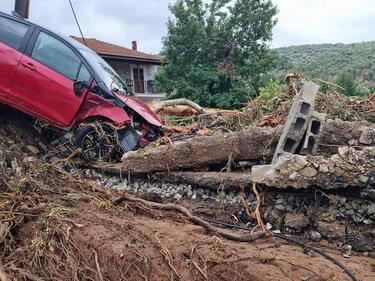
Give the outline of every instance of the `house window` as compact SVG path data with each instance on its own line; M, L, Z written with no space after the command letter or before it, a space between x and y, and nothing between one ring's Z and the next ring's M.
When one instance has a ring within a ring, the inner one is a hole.
M135 68L133 69L134 83L134 87L135 93L144 93L145 91L144 74L144 72L142 68Z

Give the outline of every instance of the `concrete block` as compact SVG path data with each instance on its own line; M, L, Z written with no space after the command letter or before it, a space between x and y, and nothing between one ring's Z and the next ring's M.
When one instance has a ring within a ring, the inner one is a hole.
M272 164L276 163L280 155L286 152L289 153L296 153L298 149L303 141L306 131L311 121L314 111L315 101L319 86L309 80L308 82L305 82L299 93L295 98L279 141L275 152L273 157Z
M256 183L262 183L265 173L266 173L273 168L274 165L256 165L252 167L252 181Z
M316 153L318 149L319 144L323 130L324 125L327 117L327 114L323 113L314 112L312 116L311 120L307 129L303 144L301 149L300 154L311 155Z

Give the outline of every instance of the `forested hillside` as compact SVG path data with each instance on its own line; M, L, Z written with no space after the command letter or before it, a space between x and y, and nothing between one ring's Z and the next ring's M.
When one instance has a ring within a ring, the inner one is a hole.
M350 74L363 86L367 88L371 91L375 86L375 41L370 42L347 44L322 44L295 46L275 49L280 54L277 63L276 71L281 75L288 71L298 71L310 77L320 78L331 81L336 81L341 74Z

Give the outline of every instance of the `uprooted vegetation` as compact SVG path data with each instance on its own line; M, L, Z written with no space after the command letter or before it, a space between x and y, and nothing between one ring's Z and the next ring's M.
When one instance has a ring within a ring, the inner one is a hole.
M346 186L344 191L323 189L329 182L321 181L321 185L304 190L286 189L252 185L249 169L252 165L270 161L291 103L292 97L287 94L269 99L258 99L241 111L207 110L197 116L193 110L184 116L173 114L179 107L165 109L172 134L147 148L126 155L123 163L112 165L78 163L70 157L49 163L32 149L33 137L25 139L13 130L14 126L1 125L0 133L0 280L271 280L359 280L372 280L374 276L374 263L375 243L373 229L375 210L371 170L361 174L351 170L358 180L366 181L359 187ZM373 149L374 99L336 99L339 104L334 110L336 95L319 96L317 107L323 112L326 108L331 117L355 122L332 120L327 122L320 152L324 156L317 156L292 162L311 168L318 159L323 164L338 152L345 155L340 161L349 166L357 158L337 147L351 145L350 152L360 155ZM305 250L285 239L291 238L279 232L298 236ZM363 164L372 165L371 155L366 155L356 167L360 170ZM312 241L318 242L323 254L329 254L330 263L313 246ZM344 177L338 176L329 180L339 185ZM117 179L112 183L107 172Z
M164 120L165 128L168 131L187 134L191 133L210 134L218 130L225 132L236 131L241 130L250 126L267 127L275 127L284 124L289 112L294 96L293 94L283 91L269 97L261 96L249 102L245 107L240 110L205 109L204 114L198 114L199 112L186 106L177 106L174 108L166 108L160 112ZM369 97L350 97L341 95L335 92L328 93L319 93L316 102L316 108L318 112L327 112L327 119L338 119L353 122L360 121L375 122L375 94Z
M84 177L79 173L69 173L54 165L44 163L18 150L17 145L2 138L2 150L6 156L2 168L0 204L1 230L0 253L1 261L0 276L2 280L229 280L298 280L302 278L314 278L311 280L325 280L335 278L346 281L346 274L337 270L336 265L314 255L310 257L294 246L285 245L282 241L269 238L249 243L240 243L209 235L204 229L189 223L189 217L182 214L168 211L174 206L154 208L152 204L132 197L119 191L109 190ZM364 271L363 278L371 279L371 258L353 257L346 263L355 271ZM189 203L191 207L195 208L208 217L225 216L225 212L217 211L207 213L197 205ZM237 231L233 236L250 237L246 231L242 233ZM18 163L16 170L11 164L16 158Z

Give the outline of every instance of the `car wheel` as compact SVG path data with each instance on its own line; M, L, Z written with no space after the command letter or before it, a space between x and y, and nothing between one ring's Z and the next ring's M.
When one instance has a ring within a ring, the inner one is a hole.
M75 136L75 145L81 149L81 153L84 159L88 161L92 161L107 160L114 156L116 152L117 142L117 138L113 129L106 125L89 125L78 130Z

